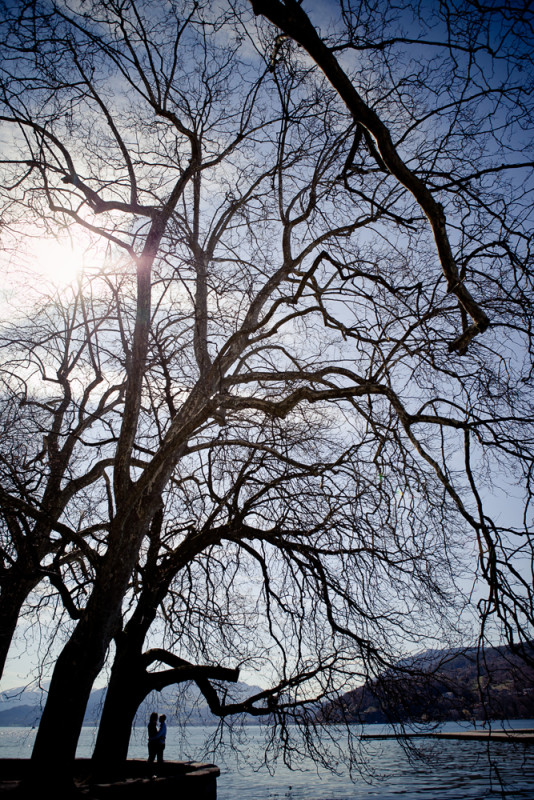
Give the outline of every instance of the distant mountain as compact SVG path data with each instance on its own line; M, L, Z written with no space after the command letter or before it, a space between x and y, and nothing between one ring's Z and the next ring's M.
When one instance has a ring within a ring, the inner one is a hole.
M0 710L0 727L28 727L33 728L38 724L42 712L40 708L36 706L24 705L12 708Z
M480 652L475 648L460 650L427 651L416 658L404 661L402 665L412 673L404 676L399 672L386 673L375 681L345 694L336 701L323 706L318 718L324 721L374 723L417 721L444 721L534 718L534 646L530 645L525 652L529 660L525 661L507 647L487 648Z
M14 688L0 692L0 712L13 708L21 707L21 705L25 705L33 707L39 706L46 694L48 683L45 683L42 688L38 687L29 688L25 687Z
M202 695L193 682L179 688L175 686L167 687L160 693L154 692L140 705L134 725L146 726L151 711L167 715L167 723L171 726L185 720L190 725L206 725L215 724L217 719L210 711ZM35 727L39 722L46 699L46 688L40 689L22 687L0 692L0 727ZM98 724L107 689L101 688L91 693L84 720L84 725L91 726ZM260 687L239 683L228 687L229 698L236 701L261 691Z

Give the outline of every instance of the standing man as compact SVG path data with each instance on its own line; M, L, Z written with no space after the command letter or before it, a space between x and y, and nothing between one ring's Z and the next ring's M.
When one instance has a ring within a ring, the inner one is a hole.
M166 725L166 715L162 714L159 718L159 728L157 736L157 759L158 763L163 763L163 756L165 747L167 726Z

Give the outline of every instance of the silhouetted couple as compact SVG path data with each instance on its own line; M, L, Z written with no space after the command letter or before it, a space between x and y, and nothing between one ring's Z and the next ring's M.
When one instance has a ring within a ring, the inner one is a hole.
M166 716L162 714L159 718L159 729L158 726L158 717L157 713L153 712L150 717L148 725L148 762L153 763L157 759L158 764L162 763L166 739Z

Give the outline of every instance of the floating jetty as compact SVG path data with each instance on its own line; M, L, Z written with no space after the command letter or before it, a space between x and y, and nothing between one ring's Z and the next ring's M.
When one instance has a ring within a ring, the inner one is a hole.
M137 800L178 797L182 800L216 800L216 781L221 772L216 765L198 762L167 761L160 765L150 765L144 760L130 759L121 768L120 773L106 778L92 778L92 767L90 759L76 759L73 775L76 795L82 800ZM0 759L0 794L4 797L23 798L21 781L28 773L29 759ZM156 775L151 774L152 767Z
M439 739L501 742L531 744L534 744L534 729L505 729L495 729L473 730L452 732L446 731L413 732L400 734L388 733L364 734L360 737L363 739L375 739L380 740L384 739L405 738L432 738Z

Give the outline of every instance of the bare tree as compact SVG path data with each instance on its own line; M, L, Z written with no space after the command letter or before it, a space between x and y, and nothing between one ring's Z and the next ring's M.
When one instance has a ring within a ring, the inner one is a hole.
M32 320L15 325L5 325L0 340L3 355L2 386L1 486L3 535L2 556L2 591L0 597L1 639L0 662L3 668L22 605L29 593L45 577L60 595L67 610L76 619L79 615L78 593L83 594L90 583L96 552L91 543L106 533L108 521L99 511L100 502L94 489L89 497L86 491L101 480L113 460L102 458L97 442L91 441L93 429L122 402L122 384L112 385L102 373L109 375L104 346L99 344L103 325L109 324L109 298L91 298L91 284L62 296L60 304L52 299L40 309ZM75 581L76 587L73 596L64 579L65 575L75 577L80 565L85 565Z
M519 198L515 176L532 165L527 152L509 157L519 127L530 124L525 90L515 74L521 19L515 21L501 49L469 40L452 12L442 20L436 5L436 31L393 35L391 30L415 24L408 11L342 4L333 34L320 35L296 1L227 4L116 2L104 0L85 6L41 3L5 12L1 123L11 139L3 184L5 226L44 220L51 229L78 226L105 241L110 255L91 321L74 324L86 365L76 378L86 389L72 393L64 345L48 340L63 397L57 403L41 375L43 400L31 424L55 431L65 463L54 494L64 499L55 518L43 502L52 451L47 446L40 485L22 503L20 486L8 482L1 497L9 542L17 537L13 520L46 518L45 550L36 552L36 578L59 547L54 568L77 623L57 661L33 756L38 773L69 771L91 686L114 638L117 651L99 746L105 752L112 709L121 708L126 718L116 756L122 759L135 705L151 687L188 676L198 681L217 714L240 712L311 722L318 702L396 665L409 649L464 636L461 585L473 545L491 593L480 609L484 633L495 614L511 642L530 638L533 618L529 523L532 416L529 390L531 313L528 184ZM239 703L222 702L208 679L235 679L240 666L262 670L266 690ZM491 509L490 489L517 480L524 517L499 521ZM90 592L84 596L68 573L68 554L75 550L90 567ZM490 87L477 60L502 56L510 69ZM145 649L147 636L159 631L158 619L165 623L166 646ZM126 698L124 676L126 663L135 664L136 692ZM14 387L26 367L10 376L6 404L15 414ZM6 334L14 353L25 351L16 332ZM91 524L68 524L83 509ZM158 660L172 669L146 672ZM442 85L447 67L455 79ZM84 307L88 283L77 301Z
M431 503L426 504L424 520L416 508L392 510L376 501L376 483L362 477L363 456L355 471L356 448L344 450L341 441L327 437L314 420L293 416L289 425L280 422L263 427L249 416L227 421L223 431L200 449L169 497L169 505L150 532L148 549L138 569L139 592L124 628L116 638L116 652L94 756L96 769L117 770L126 755L131 724L139 703L151 689L194 678L215 714L224 718L239 713L276 720L285 728L289 721L306 726L318 703L335 694L360 672L362 677L395 669L403 638L405 647L454 634L447 616L454 607L459 616L462 600L450 591L455 579L452 530L449 525L450 559L441 536L441 501L434 504L437 538L427 532ZM221 701L206 677L226 674L217 664L205 667L215 660L238 665L262 664L264 689L238 701ZM165 629L166 648L142 650L152 624ZM198 507L194 517L171 520L178 511L190 510L192 501ZM386 595L394 585L397 601L395 612L387 608ZM162 671L146 671L155 660L174 668ZM358 667L354 660L355 650L363 663ZM181 664L173 652L187 656ZM328 449L335 460L326 460ZM339 576L340 559L345 573Z
M276 36L272 59L283 69L278 49L285 37L299 44L333 86L355 122L355 139L343 176L358 205L366 194L369 174L380 172L407 191L400 193L399 224L415 222L402 206L411 196L424 216L434 240L446 294L457 300L462 332L449 338L447 351L465 356L463 362L440 363L435 350L430 357L434 397L426 399L424 417L406 419L409 435L422 456L431 464L478 537L480 572L488 586L488 598L480 603L482 628L496 616L511 646L527 641L532 636L533 608L532 540L530 534L531 463L532 299L532 150L522 133L532 127L532 54L527 44L534 20L530 7L499 5L481 9L475 3L435 5L423 11L401 6L387 7L379 20L371 3L339 3L339 23L332 35L323 38L297 0L249 0L255 14L267 18L284 34ZM523 511L500 525L489 511L477 468L491 450L501 451L493 465L487 465L488 486L502 469L520 486L514 499ZM451 479L453 472L447 450L447 427L462 432L454 448L463 452L463 475L470 487L472 510L465 506ZM442 452L432 454L415 431L423 419L426 426L438 425ZM357 53L368 71L343 69L337 54ZM495 334L470 347L475 337L486 331L490 323Z

